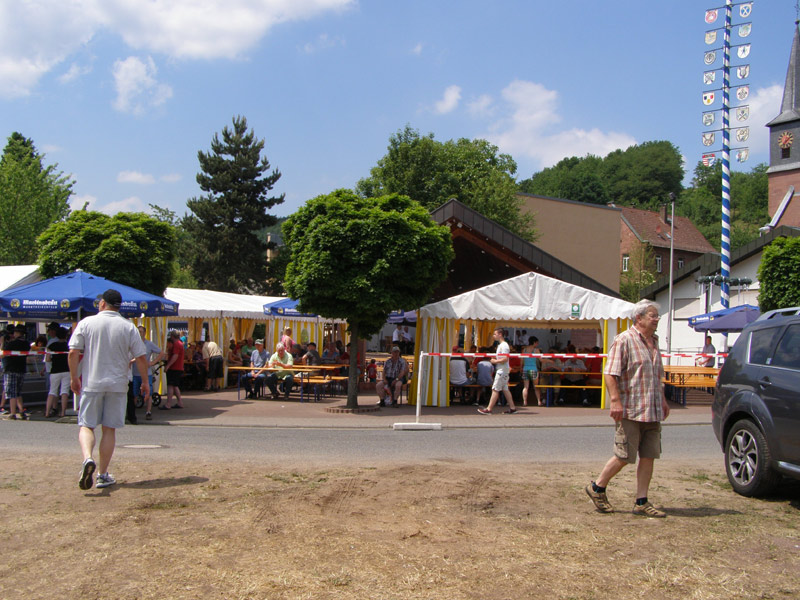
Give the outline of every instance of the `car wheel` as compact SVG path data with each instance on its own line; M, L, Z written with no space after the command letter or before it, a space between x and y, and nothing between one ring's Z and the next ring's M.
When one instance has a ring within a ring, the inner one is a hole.
M745 496L757 496L766 494L777 484L781 476L770 468L771 456L765 439L759 428L751 421L744 419L735 423L727 437L725 447L725 461L728 478L734 490L738 493Z

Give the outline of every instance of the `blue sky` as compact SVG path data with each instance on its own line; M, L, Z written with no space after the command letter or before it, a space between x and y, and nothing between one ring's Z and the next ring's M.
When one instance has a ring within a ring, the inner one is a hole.
M496 0L492 2L415 0L0 0L0 136L3 141L15 130L33 139L38 149L76 180L73 206L105 211L144 210L152 203L184 214L187 199L202 194L195 180L198 150L209 151L212 136L240 114L265 142L265 155L283 175L272 192L287 196L273 214L288 216L308 199L340 187L353 187L385 153L389 136L408 124L443 141L462 137L488 139L516 160L521 180L569 155L602 154L648 140L667 139L680 148L690 173L702 153L703 53L710 47L704 43L705 9L723 5L725 0L611 1ZM752 12L753 31L746 41L752 44L750 57L732 64L750 63L751 159L735 168L746 170L768 158L766 123L778 114L796 16L795 1L755 0Z

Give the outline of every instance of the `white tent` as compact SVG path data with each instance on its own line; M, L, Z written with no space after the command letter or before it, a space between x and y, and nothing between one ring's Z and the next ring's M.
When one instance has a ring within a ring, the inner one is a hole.
M37 282L43 279L38 269L38 265L14 265L12 266L0 266L0 291Z
M179 304L179 316L189 318L238 318L253 319L263 321L269 318L264 313L263 307L265 303L277 301L281 297L247 295L207 290L174 288L167 288L164 294L165 297Z
M604 351L619 329L628 325L620 321L630 319L634 305L625 301L542 275L530 272L425 306L418 310L417 342L416 350L431 353L448 353L457 340L460 327L465 324L467 330L488 331L487 327L524 325L530 328L595 328L603 333ZM417 360L418 367L416 375L422 378L414 387L420 390L424 404L432 406L446 406L449 402L449 361L447 357L432 356L426 359L424 365Z

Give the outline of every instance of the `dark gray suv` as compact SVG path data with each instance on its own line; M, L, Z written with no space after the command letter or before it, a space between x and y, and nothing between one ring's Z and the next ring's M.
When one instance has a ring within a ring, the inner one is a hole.
M732 348L719 374L712 410L714 432L723 449L727 474L731 484L737 493L747 496L763 495L769 492L783 475L800 479L800 307L767 312L744 330Z

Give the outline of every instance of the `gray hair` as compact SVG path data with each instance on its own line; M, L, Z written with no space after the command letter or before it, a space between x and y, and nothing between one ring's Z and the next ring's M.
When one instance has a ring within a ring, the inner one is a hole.
M280 342L276 345L276 351L284 350L284 344Z
M634 305L634 308L632 313L632 317L635 322L646 314L649 310L653 308L660 314L660 306L655 302L651 300L646 299L642 299Z

